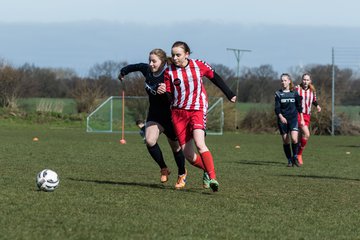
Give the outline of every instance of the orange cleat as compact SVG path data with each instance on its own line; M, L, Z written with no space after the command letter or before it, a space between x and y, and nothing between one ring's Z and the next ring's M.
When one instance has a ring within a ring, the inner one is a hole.
M160 172L161 172L161 177L160 179L161 183L164 183L168 181L168 177L170 174L171 173L169 169L167 168L162 168Z
M297 156L299 165L303 165L303 162L302 155L299 155Z
M185 187L186 184L187 170L185 170L185 174L179 175L178 178L176 185L175 183L175 188L177 189L181 189Z

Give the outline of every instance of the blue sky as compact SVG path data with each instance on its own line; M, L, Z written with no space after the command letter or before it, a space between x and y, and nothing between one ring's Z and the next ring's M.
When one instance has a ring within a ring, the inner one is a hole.
M235 58L232 52L226 51L226 48L249 49L253 52L244 54L241 61L242 66L252 67L264 64L272 64L276 71L283 72L296 65L317 64L331 64L331 47L357 47L360 36L360 1L354 0L333 1L317 0L288 1L284 0L260 1L224 0L220 1L188 0L177 1L159 0L152 1L88 0L63 0L59 1L43 0L2 0L0 10L0 57L15 65L20 65L26 62L45 67L64 67L73 68L83 76L92 65L108 60L135 62L147 62L147 54L151 49L159 47L169 52L172 42L178 40L187 41L192 49L194 57L203 59L211 63L223 64L232 68L236 66Z
M231 23L254 24L279 24L302 25L317 26L321 25L334 26L347 26L349 27L360 26L360 13L359 15L360 3L356 0L334 0L330 1L326 0L274 0L270 1L260 0L224 0L220 1L210 0L185 0L177 1L159 0L149 1L145 0L139 1L104 0L100 1L96 0L63 0L59 1L43 0L2 0L0 11L0 22L61 22L91 20L103 20L125 22L135 22L151 24L168 23L180 23L185 21L202 20Z

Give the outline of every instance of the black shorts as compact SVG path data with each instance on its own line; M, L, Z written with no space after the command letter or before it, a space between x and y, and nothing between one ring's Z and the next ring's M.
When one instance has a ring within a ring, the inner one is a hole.
M171 117L171 113L170 110L166 111L161 111L158 109L154 110L149 110L146 122L155 122L159 124L164 128L164 132L163 132L167 137L173 141L177 141L177 138L174 129Z
M298 131L298 121L297 117L295 118L287 119L287 124L283 124L280 120L278 117L278 127L281 134L287 134L292 131Z

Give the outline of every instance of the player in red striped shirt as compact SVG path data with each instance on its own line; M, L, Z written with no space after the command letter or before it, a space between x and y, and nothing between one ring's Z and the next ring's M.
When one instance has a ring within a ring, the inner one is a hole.
M219 75L206 63L200 60L189 58L190 54L190 47L184 42L178 41L173 44L172 49L172 58L173 64L169 65L164 75L164 82L166 87L166 91L172 102L171 106L172 110L172 118L177 136L186 158L191 164L204 170L208 175L208 181L205 173L204 178L204 188L210 187L214 192L218 190L219 184L217 180L212 155L205 142L206 117L208 105L208 101L206 92L202 78L206 77L222 90L228 99L232 102L236 102L236 96L227 86ZM178 181L179 185L185 184L186 174L183 176L179 176ZM199 153L198 155L194 149L194 143Z
M307 73L302 75L302 81L300 85L296 86L296 90L297 90L302 100L301 100L303 116L305 124L300 126L300 118L298 118L299 124L301 131L299 135L300 139L299 143L298 157L298 161L301 166L303 164L302 153L309 139L310 135L310 130L309 130L311 115L311 106L314 105L319 113L321 111L321 107L317 102L316 95L316 91L314 86L312 83L311 75Z

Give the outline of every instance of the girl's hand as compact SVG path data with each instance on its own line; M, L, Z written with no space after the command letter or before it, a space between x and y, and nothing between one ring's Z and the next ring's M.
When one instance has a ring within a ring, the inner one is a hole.
M301 127L305 126L305 122L304 119L301 119L300 123L300 127Z
M164 94L166 91L166 87L165 83L160 83L158 86L157 90L157 94Z
M287 124L287 122L286 118L281 115L278 117L280 117L280 121L284 124Z
M235 96L233 97L232 97L230 101L234 103L236 102L236 98L238 97Z
M317 107L317 111L320 112L321 112L321 108L319 104Z

